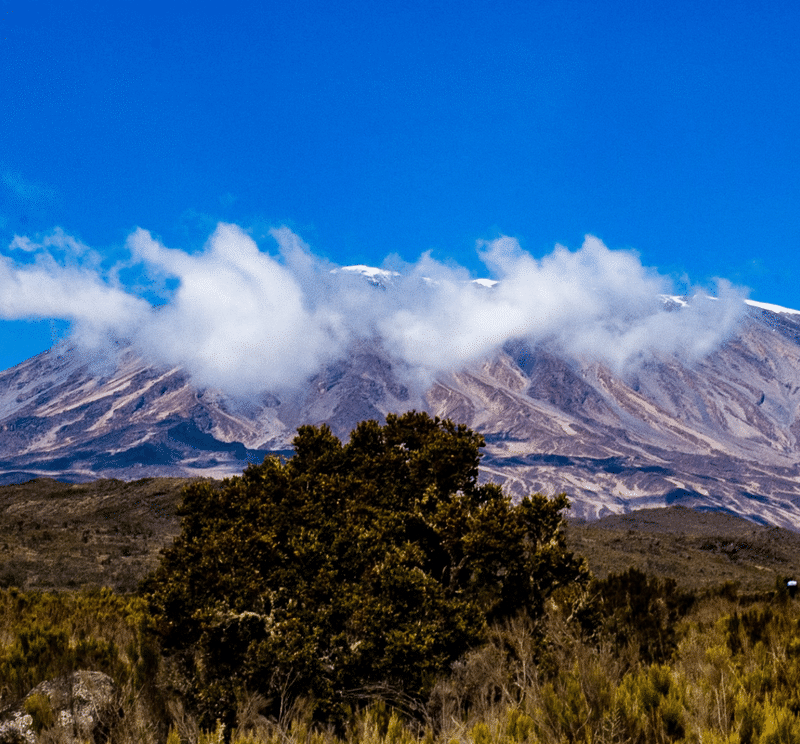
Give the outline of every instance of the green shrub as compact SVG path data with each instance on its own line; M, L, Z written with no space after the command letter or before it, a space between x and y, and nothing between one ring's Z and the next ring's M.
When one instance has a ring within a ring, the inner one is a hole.
M676 629L679 621L690 609L696 600L693 594L679 589L675 580L650 577L636 568L631 568L622 573L609 575L606 579L593 582L593 590L599 597L600 611L603 631L621 650L632 644L635 655L645 663L657 663L669 660L677 645Z
M514 506L497 485L476 483L482 437L462 426L414 412L388 418L384 427L373 421L360 423L345 446L325 427L302 427L294 441L295 455L285 463L271 457L217 488L201 483L186 488L181 506L182 532L156 572L144 585L165 649L181 658L192 686L193 699L208 727L218 718L230 723L238 688L246 687L265 696L274 715L301 694L313 700L319 718L340 719L352 705L378 697L418 710L440 676L447 673L453 661L486 638L487 623L525 611L538 618L555 587L586 578L585 566L565 549L562 512L569 505L564 495L551 500L537 494Z

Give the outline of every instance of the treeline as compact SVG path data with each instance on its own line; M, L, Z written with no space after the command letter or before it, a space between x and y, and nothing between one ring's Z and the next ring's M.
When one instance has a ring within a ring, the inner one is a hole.
M0 591L0 690L4 706L20 700L37 683L81 668L105 672L116 682L119 700L104 730L113 742L262 742L312 744L369 742L392 744L555 742L800 742L800 643L794 601L781 589L759 597L741 597L731 585L700 595L631 568L598 581L566 546L563 518L568 499L535 494L514 505L496 485L477 483L482 438L465 427L414 412L358 425L345 445L325 427L301 427L291 460L270 459L221 484L194 483L183 492L181 533L134 597L104 591L33 595L13 588ZM42 741L58 741L54 717L42 695L23 703Z

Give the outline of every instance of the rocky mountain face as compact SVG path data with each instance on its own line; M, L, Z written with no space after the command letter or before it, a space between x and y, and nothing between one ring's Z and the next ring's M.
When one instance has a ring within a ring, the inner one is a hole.
M279 397L268 393L245 401L195 386L182 368L152 368L129 347L120 346L112 361L85 358L77 348L61 345L0 374L0 484L44 476L79 482L102 477L128 479L150 476L230 476L270 452L288 452L297 425L327 422L336 434L344 438L358 421L415 408L462 422L483 433L487 441L481 476L501 483L514 497L536 490L548 493L566 491L573 503L572 516L590 519L640 508L676 504L732 513L758 522L800 529L800 315L751 304L738 332L719 349L697 363L674 358L648 360L631 373L619 376L595 361L567 361L554 351L520 342L510 343L488 360L435 380L421 393L406 382L405 372L375 343L353 347L350 355L311 378L298 394Z

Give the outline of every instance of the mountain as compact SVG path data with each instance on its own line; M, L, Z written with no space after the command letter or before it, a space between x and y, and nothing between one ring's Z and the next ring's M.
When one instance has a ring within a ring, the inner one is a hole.
M438 377L420 391L410 381L409 373L374 340L353 345L347 358L328 365L291 395L263 394L245 399L194 386L185 369L149 365L131 346L120 342L113 354L95 358L84 355L79 347L61 344L0 374L0 483L16 483L42 476L77 482L103 478L133 479L147 476L218 477L233 474L271 452L288 453L297 425L327 422L335 433L344 438L358 421L416 407L467 424L487 438L481 477L499 482L515 497L531 491L567 492L573 503L572 516L586 520L646 507L681 505L739 515L759 523L800 529L800 313L750 302L736 333L719 348L697 362L670 356L654 357L623 375L594 360L569 359L548 346L512 341L484 361ZM393 277L356 267L378 290L385 291Z

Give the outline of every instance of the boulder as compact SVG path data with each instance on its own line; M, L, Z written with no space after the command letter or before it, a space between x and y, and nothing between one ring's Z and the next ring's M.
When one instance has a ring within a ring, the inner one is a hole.
M42 682L30 691L21 702L4 712L0 724L0 744L36 744L36 730L53 727L63 730L65 740L94 741L105 740L113 722L120 716L117 701L117 689L112 679L104 673L93 671L77 671L68 675Z

